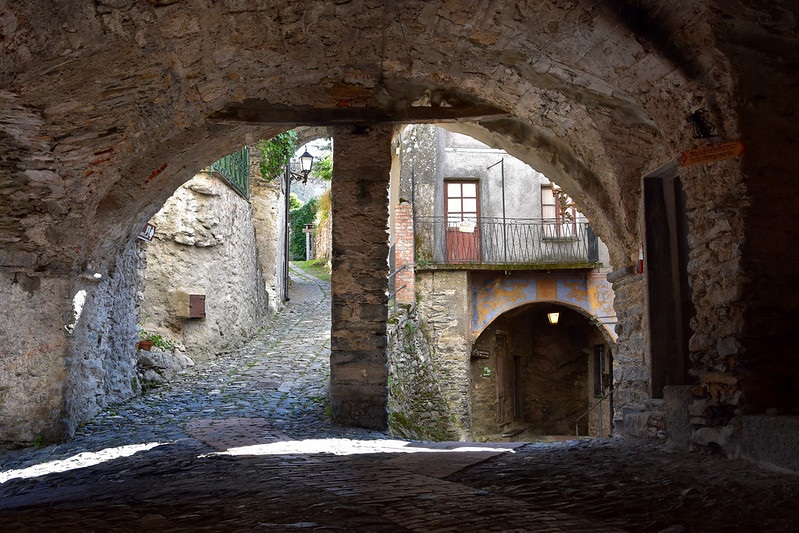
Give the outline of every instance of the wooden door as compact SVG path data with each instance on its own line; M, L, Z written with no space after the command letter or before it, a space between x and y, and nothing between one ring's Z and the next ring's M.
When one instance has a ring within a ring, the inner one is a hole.
M507 336L503 334L496 334L496 379L497 407L496 418L499 425L506 424L521 418L522 407L519 394L519 378L521 374L521 358L512 355L509 350L509 345Z
M445 183L446 242L447 254L447 262L454 263L476 263L480 261L479 191L477 180L462 180L464 181L448 180Z

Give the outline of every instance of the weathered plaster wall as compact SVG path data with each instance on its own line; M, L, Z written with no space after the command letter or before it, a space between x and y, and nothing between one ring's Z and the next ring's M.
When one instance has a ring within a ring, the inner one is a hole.
M425 217L435 216L436 180L438 170L443 162L443 152L438 150L440 138L437 132L438 128L430 124L410 125L401 130L399 148L401 169L399 175L399 190L398 201L408 201L414 206L416 216Z
M256 170L251 170L250 202L252 209L252 223L255 233L255 242L258 263L260 268L267 314L272 315L282 307L285 290L285 279L283 273L283 261L285 257L285 246L286 232L284 227L285 215L285 203L281 183L277 181L266 182L258 178L254 178ZM252 168L257 168L258 158L254 158ZM251 154L256 151L252 149Z
M11 315L0 316L4 327L0 329L0 342L5 358L0 373L0 440L30 444L36 440L55 441L71 434L79 422L93 416L104 405L129 398L138 390L135 375L136 356L135 351L136 335L135 308L137 299L139 255L135 243L131 242L122 254L116 258L112 271L96 272L88 270L73 284L63 280L15 275L3 277L0 286L3 301L14 304L17 310L30 309L35 311L21 328L11 329L14 319ZM16 348L29 356L16 360L7 357Z
M68 355L70 344L63 327L73 322L71 310L72 287L69 280L5 272L0 279L0 300L6 304L0 307L0 321L4 325L0 330L0 354L3 358L0 367L0 440L6 442L32 443L39 434L47 440L60 438L64 432L65 398L63 392L64 384L68 377ZM28 310L25 322L16 322L15 317L22 310Z
M145 271L144 296L140 310L141 321L144 328L181 342L186 348L187 355L196 361L206 360L216 352L232 349L254 334L261 324L267 310L267 299L261 268L258 262L252 209L249 203L211 173L200 173L188 182L173 195L151 222L157 228L153 242L147 245L147 266ZM179 317L177 301L183 293L206 295L206 319Z
M502 275L492 272L474 272L471 276L471 334L474 339L493 321L509 310L527 304L537 302L553 302L581 309L591 318L601 322L606 329L605 333L608 339L615 339L616 335L613 326L615 322L615 313L613 307L614 296L613 291L605 276L594 272L582 272L572 273L567 271L548 273L513 271Z
M490 147L481 142L466 135L452 132L436 126L435 131L443 153L442 164L438 169L438 179L476 178L480 180L479 192L482 217L499 218L503 217L503 204L506 217L528 219L541 217L540 185L550 183L547 178L520 160L507 154L502 149ZM439 208L444 206L442 189L441 194L436 200ZM502 165L504 165L504 192L502 180Z

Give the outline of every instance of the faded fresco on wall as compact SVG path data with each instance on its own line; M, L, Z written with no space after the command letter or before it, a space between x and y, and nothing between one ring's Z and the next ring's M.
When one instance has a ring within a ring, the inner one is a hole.
M472 322L471 327L473 338L477 338L488 325L503 313L522 305L539 302L552 302L583 310L588 317L602 324L612 339L617 338L613 329L615 318L613 307L614 294L611 287L604 276L594 276L578 273L563 272L558 274L516 274L512 277L482 276L474 275L471 281Z

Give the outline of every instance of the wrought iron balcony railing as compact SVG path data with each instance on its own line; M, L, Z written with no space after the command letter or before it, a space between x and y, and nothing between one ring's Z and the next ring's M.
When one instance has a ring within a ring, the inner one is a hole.
M221 175L226 182L235 190L245 198L249 199L249 149L245 145L241 150L223 157L211 165L211 169Z
M416 218L415 229L416 263L421 267L428 265L512 265L528 267L590 267L598 264L598 239L587 222L567 222L550 219L518 219L482 218L475 220L447 219L443 217Z

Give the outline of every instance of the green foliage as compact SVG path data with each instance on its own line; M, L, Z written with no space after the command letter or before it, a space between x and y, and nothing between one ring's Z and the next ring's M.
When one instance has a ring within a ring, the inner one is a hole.
M290 216L291 237L289 250L290 252L290 260L305 260L305 243L306 237L303 228L305 224L313 224L316 216L318 201L315 197L307 202L298 209L291 211Z
M314 162L311 174L318 178L329 182L332 180L333 170L333 165L332 154L329 154L319 160Z
M161 334L151 333L144 329L139 329L139 334L140 340L151 341L154 346L166 351L171 351L175 349L176 345L174 340L163 337Z
M303 261L294 261L293 264L311 275L324 281L331 281L331 273L327 265L326 259L318 259L317 260Z
M325 221L329 218L330 214L331 204L331 190L329 189L318 198L317 221L321 223Z
M290 212L292 212L302 207L303 203L294 193L290 194L289 204L290 208Z
M295 131L291 130L277 135L269 140L261 140L258 145L262 156L262 161L260 165L260 172L263 179L270 181L282 176L286 167L297 148L297 135Z

